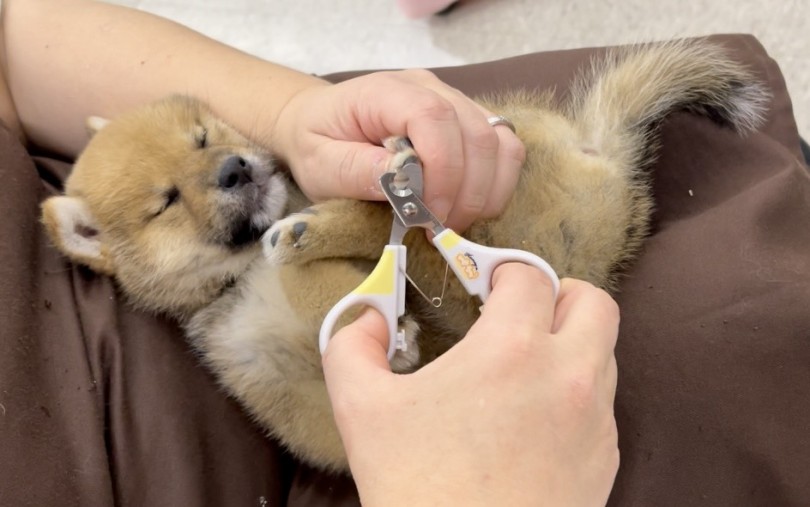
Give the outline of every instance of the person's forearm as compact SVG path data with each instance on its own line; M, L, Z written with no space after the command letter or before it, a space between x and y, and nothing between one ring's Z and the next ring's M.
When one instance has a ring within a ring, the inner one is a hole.
M187 93L207 101L218 114L235 127L257 140L270 141L276 117L292 95L304 88L324 84L322 80L250 56L165 19L126 7L83 0L4 0L3 24L6 78L22 128L30 142L68 156L75 156L87 141L83 121L89 115L114 116L132 107L175 93Z

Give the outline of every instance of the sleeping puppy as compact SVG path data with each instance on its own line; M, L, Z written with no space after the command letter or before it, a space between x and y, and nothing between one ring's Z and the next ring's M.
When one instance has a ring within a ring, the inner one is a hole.
M96 119L90 122L96 131L66 183L65 195L49 198L43 205L43 221L54 244L72 260L115 278L130 301L142 308L180 319L193 346L230 394L237 398L253 417L300 458L320 468L342 471L348 469L325 389L318 350L318 332L325 313L368 275L389 236L392 214L387 204L334 199L311 207L269 154L215 117L205 105L194 98L174 96L107 122ZM610 53L578 77L565 104L557 106L551 93L507 93L481 101L488 109L513 121L528 153L517 191L501 217L474 223L464 236L480 244L528 250L546 259L561 276L579 277L607 289L614 289L621 271L637 253L648 230L652 202L645 170L655 156L658 124L673 110L686 110L706 116L743 134L758 125L768 97L749 72L706 41L640 46ZM445 293L440 309L409 293L405 325L408 352L398 352L391 362L396 371L410 371L430 361L460 339L477 317L479 302L471 299L454 279L444 283L445 263L421 232L407 237L410 275L428 295ZM407 142L397 138L386 143L396 154L389 169L395 171L416 154Z

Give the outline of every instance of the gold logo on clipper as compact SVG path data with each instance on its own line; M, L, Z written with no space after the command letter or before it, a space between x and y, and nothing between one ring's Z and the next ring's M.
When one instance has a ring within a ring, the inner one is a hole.
M464 274L467 279L472 280L478 278L479 274L477 265L471 254L467 253L460 253L456 255L455 260L456 264Z

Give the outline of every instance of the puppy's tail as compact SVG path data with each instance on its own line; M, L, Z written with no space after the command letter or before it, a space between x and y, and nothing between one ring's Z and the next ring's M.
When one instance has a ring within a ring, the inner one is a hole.
M705 40L690 40L636 46L613 51L606 57L594 62L589 72L583 73L575 82L568 111L586 143L606 155L623 159L636 167L650 161L650 149L654 147L658 125L665 116L676 110L688 110L708 117L741 133L749 132L760 125L770 96L749 70L729 58L720 47Z

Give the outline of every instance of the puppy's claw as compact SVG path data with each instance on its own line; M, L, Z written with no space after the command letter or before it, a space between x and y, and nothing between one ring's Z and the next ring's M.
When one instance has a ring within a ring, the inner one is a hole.
M279 230L275 230L271 235L269 240L272 247L275 247L277 243L279 238L280 232Z
M298 222L293 225L292 231L294 240L294 244L297 245L301 237L307 229L308 224L305 222Z

